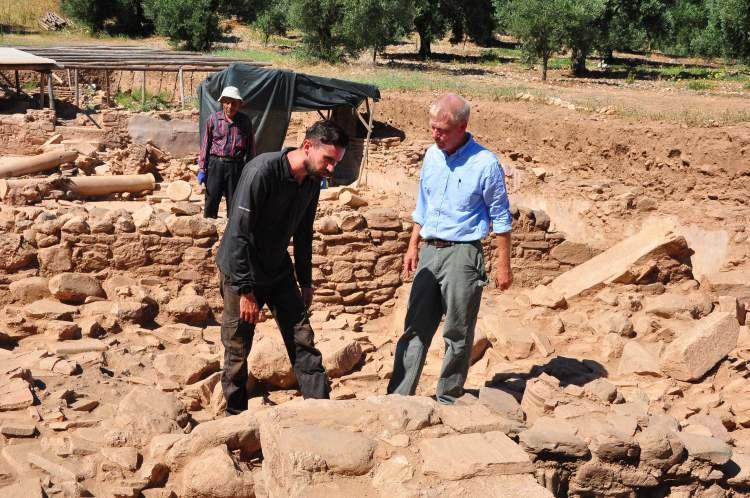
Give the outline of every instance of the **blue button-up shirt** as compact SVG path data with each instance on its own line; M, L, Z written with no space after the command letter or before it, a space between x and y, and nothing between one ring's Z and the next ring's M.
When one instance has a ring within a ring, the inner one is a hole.
M483 238L489 233L491 221L493 231L499 234L511 231L512 223L503 170L496 155L477 143L469 133L467 142L450 156L434 145L427 150L422 167L416 208L412 214L413 221L421 226L420 236L424 239L438 239L461 242L475 241Z

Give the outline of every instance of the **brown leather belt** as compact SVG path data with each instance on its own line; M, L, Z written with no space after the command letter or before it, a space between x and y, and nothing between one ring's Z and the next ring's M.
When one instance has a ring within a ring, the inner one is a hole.
M444 248L453 246L462 242L447 241L440 239L424 239L424 242L427 244L437 248Z

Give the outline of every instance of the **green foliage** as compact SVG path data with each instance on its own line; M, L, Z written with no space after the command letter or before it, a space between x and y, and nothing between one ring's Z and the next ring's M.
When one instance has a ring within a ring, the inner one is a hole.
M683 55L699 55L709 57L724 57L746 61L750 61L750 0L677 0L669 11L674 27L672 36L661 44L667 52Z
M412 21L414 14L414 5L412 0L342 0L343 10L343 17L341 25L341 31L348 53L355 53L372 48L374 61L376 53L384 50L386 45L395 43L408 34L412 26Z
M305 50L312 57L333 62L340 60L345 52L345 41L337 29L343 17L342 4L341 0L289 0L288 18L291 25L303 32L303 42Z
M596 47L601 53L609 57L614 50L629 51L646 49L656 41L663 39L668 36L672 29L667 7L670 2L659 0L605 0L603 8L595 21L594 25L597 32Z
M257 20L262 13L273 8L278 3L265 0L220 0L218 7L219 14L226 17L235 16L244 21L251 23Z
M145 101L142 105L142 92L139 88L134 90L125 92L119 92L113 97L118 106L121 106L129 110L138 111L144 111L165 110L169 108L171 99L167 92L162 92L158 94L151 94L147 92Z
M564 19L573 0L508 0L503 11L499 13L510 33L519 38L523 43L523 51L532 58L541 58L543 67L542 79L546 81L547 75L548 62L553 53L560 51L563 47L566 40L567 32Z
M149 20L145 17L143 5L140 0L110 0L105 2L97 0L61 0L61 5L63 12L95 33L120 34L131 36L145 36L153 32L153 27Z
M565 31L564 43L571 51L571 70L576 75L583 75L586 70L586 60L598 39L601 33L596 29L596 25L606 8L605 0L580 0L568 2L562 20Z
M414 7L414 16L413 23L415 31L418 33L420 42L419 49L419 57L426 58L431 55L431 42L444 36L447 30L449 17L447 12L449 5L439 0L415 0Z
M374 54L383 49L388 44L395 42L408 33L414 13L414 4L410 0L289 0L288 19L290 25L302 31L304 48L307 55L319 59L336 62L346 55L357 56L364 50L372 49Z
M157 33L170 38L175 43L182 43L188 50L208 50L212 43L220 39L221 35L218 25L218 17L216 13L217 0L144 0L144 6L147 17L153 21Z
M286 35L287 27L287 18L286 14L287 8L286 2L282 0L271 5L266 8L257 15L253 24L263 35L263 41L264 45L268 45L269 40L272 35Z
M452 34L450 43L458 43L467 38L482 46L488 46L492 44L497 24L494 15L487 15L493 11L493 0L442 0L440 8L445 18L449 20L448 24Z

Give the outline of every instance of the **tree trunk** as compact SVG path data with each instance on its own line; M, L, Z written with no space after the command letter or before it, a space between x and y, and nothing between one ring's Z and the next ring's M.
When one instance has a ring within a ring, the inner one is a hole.
M420 46L419 49L419 58L425 59L431 56L431 33L427 30L423 31L419 31Z
M543 67L542 68L542 81L547 81L548 64L549 56L548 54L544 54L542 58Z
M375 65L376 65L377 49L377 47L373 47L372 58L372 64Z
M573 74L578 77L585 75L587 71L586 68L586 52L578 48L574 48L571 52L571 70Z

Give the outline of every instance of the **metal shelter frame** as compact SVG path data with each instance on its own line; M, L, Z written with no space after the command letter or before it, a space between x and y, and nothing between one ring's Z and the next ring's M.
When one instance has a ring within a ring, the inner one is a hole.
M110 71L135 71L143 73L141 84L142 90L141 101L145 104L147 72L176 72L178 76L178 83L181 107L185 105L184 72L216 72L224 69L233 63L238 62L255 66L266 66L270 64L234 58L209 55L197 52L167 50L142 46L92 45L71 45L67 46L37 47L33 46L17 46L4 48L25 54L26 58L4 57L5 52L0 47L0 70L13 70L15 74L15 90L18 95L22 94L19 82L19 70L32 70L40 72L40 107L43 107L45 78L47 83L50 104L50 108L54 110L54 98L52 76L62 83L58 77L54 75L53 70L66 70L68 78L68 85L75 88L75 106L80 107L79 82L79 70L96 71L104 71L106 84L105 88L106 100L109 104L111 96L109 80ZM3 74L3 78L10 86L14 85ZM39 62L31 62L35 57Z

